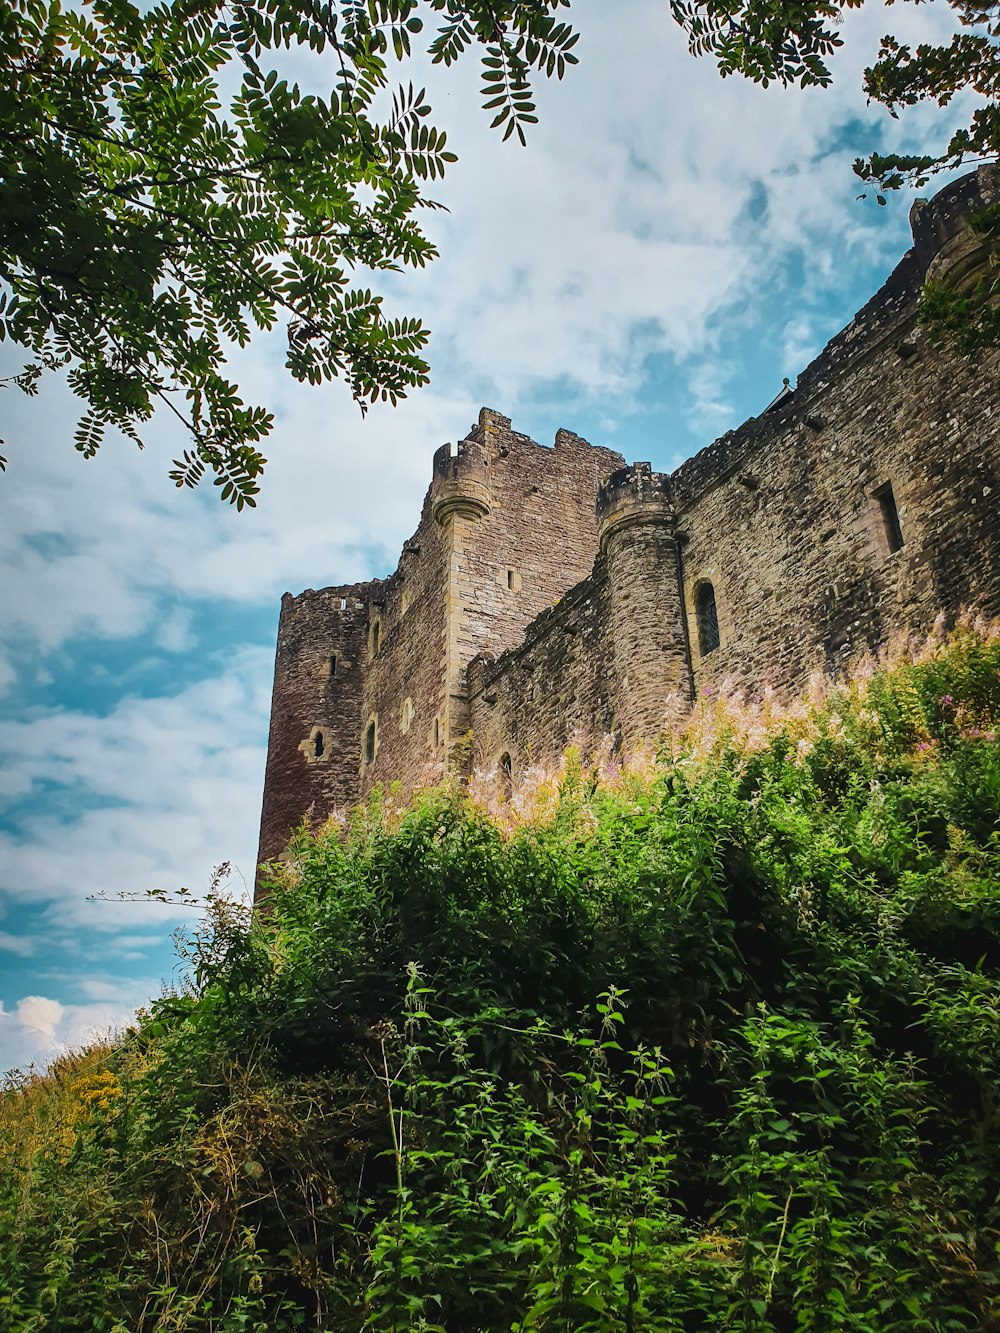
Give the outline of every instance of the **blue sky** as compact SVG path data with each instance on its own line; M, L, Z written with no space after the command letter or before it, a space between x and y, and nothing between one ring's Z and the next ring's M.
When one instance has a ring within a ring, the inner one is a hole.
M417 518L435 447L465 434L483 403L510 414L516 427L547 444L559 425L666 469L762 409L872 294L908 246L907 197L862 205L850 162L871 148L927 149L945 136L938 112L919 107L896 123L863 101L859 74L883 30L940 37L947 19L934 5L849 14L834 89L788 92L719 79L711 63L693 61L660 0L583 1L574 7L581 64L562 84L540 89L541 122L525 150L501 142L476 104L476 70L428 74L432 104L461 159L435 193L451 210L428 217L442 257L424 272L395 276L383 287L394 311L420 314L432 329L432 384L396 410L376 408L364 422L342 386L300 387L282 371L281 337L260 340L235 363L248 394L277 412L260 508L238 515L209 494L175 492L165 474L184 443L167 420L154 423L145 453L114 439L89 463L71 450L76 403L56 381L32 401L7 390L0 400L9 466L0 490L0 1068L46 1058L116 1023L176 976L170 937L183 918L158 904L115 902L118 892L206 885L213 866L229 859L252 881L268 717L273 643L281 592L388 573Z

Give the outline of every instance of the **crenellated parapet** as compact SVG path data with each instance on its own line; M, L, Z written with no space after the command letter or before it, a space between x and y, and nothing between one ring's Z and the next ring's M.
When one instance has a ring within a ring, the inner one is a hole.
M472 437L460 442L454 452L450 443L442 446L434 453L431 489L432 512L435 522L443 526L453 515L474 520L487 516L491 509L491 492L489 472L489 445Z
M652 471L649 462L639 462L615 472L600 485L597 492L596 509L600 547L605 553L609 540L630 528L641 526L673 527L675 517L670 475Z

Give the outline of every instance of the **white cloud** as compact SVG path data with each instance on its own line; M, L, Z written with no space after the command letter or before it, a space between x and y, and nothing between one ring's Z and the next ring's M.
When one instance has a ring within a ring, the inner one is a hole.
M124 980L93 977L84 977L78 981L81 992L88 1000L123 1005L134 1004L137 993L142 996L151 995L160 989L161 983L159 978L150 978L143 982L131 978Z
M252 882L264 757L262 723L266 715L270 655L264 650L235 650L226 671L164 699L125 698L107 718L69 710L38 711L24 720L0 722L0 771L6 793L29 798L45 784L56 784L60 792L45 803L31 801L16 833L0 832L1 888L14 900L59 904L51 917L63 929L84 925L97 930L130 932L154 922L166 931L177 915L156 902L88 904L87 895L141 892L149 888L206 887L212 867L226 858L235 862Z
M195 647L196 639L192 632L190 610L179 608L159 622L155 635L155 642L163 651L173 654L185 653Z
M20 999L13 1010L7 1010L0 1002L0 1071L15 1068L25 1069L31 1065L43 1067L61 1054L106 1036L125 1025L134 1011L135 1000L129 1005L102 1003L67 1005L42 995L28 995Z
M711 438L730 423L732 415L732 406L726 395L726 389L730 376L728 367L707 360L695 366L689 374L687 386L692 401L688 414L695 428L703 430L707 437Z
M34 938L0 931L0 952L8 952L23 957L29 957L37 951L38 943Z
M54 1043L56 1030L64 1011L64 1007L56 1001L40 996L27 996L19 1002L16 1013L16 1020L19 1024L37 1037L49 1043Z
M641 350L663 350L680 358L711 349L710 320L716 313L748 301L764 304L774 266L794 252L806 257L806 283L827 286L843 280L845 254L856 264L898 253L906 231L901 209L886 215L884 228L868 227L850 165L858 147L839 143L847 122L864 122L871 147L914 138L914 118L892 123L880 108L865 106L860 91L860 66L874 53L883 17L877 12L848 18L848 47L836 60L836 82L831 90L766 90L737 79L720 80L713 63L689 58L683 36L661 4L627 7L579 6L581 66L560 87L541 90L542 124L523 153L462 125L456 143L462 161L447 186L451 214L438 223L443 258L415 283L434 327L447 331L460 372L514 397L536 382L563 375L594 397L633 389ZM923 10L900 18L913 34L941 31L941 17ZM923 128L941 114L916 116Z

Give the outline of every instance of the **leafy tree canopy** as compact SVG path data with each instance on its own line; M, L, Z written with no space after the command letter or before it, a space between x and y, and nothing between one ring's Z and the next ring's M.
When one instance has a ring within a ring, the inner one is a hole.
M246 405L224 369L228 349L249 342L253 330L287 325L287 366L296 378L313 383L343 375L362 408L379 398L394 402L428 378L422 352L428 333L415 318L388 318L364 274L426 264L436 251L420 227L420 210L437 206L422 191L455 160L424 96L411 82L391 89L389 60L405 61L423 31L432 61L449 65L474 46L481 52L483 98L495 126L524 143L525 127L536 119L529 81L531 71L562 77L577 37L558 15L569 0L173 0L146 9L126 0L96 0L70 9L56 0L14 0L0 9L0 337L30 348L31 362L12 381L32 393L43 371L63 368L86 409L76 431L76 449L92 457L109 425L141 444L141 430L159 404L176 414L191 438L170 474L178 486L192 486L212 472L223 500L253 506L265 460L258 447L274 420L263 407ZM324 97L305 92L275 71L283 47L309 51L334 84Z
M1000 2L996 0L947 0L957 25L948 45L921 44L914 48L890 34L882 38L876 62L864 71L864 90L870 99L884 105L895 118L903 108L928 100L943 108L962 92L976 94L978 101L967 124L956 130L938 151L920 155L873 153L853 165L858 176L875 190L879 204L885 204L884 192L908 183L921 187L934 173L1000 159ZM724 77L737 72L766 87L770 83L827 86L832 80L828 59L844 41L840 33L844 10L860 8L865 0L671 0L671 12L687 33L693 54L714 56ZM995 301L1000 292L1000 208L994 207L972 220L983 240L987 261L984 275L973 290L953 291L937 283L925 288L922 315L940 341L950 340L965 354L1000 345L1000 312Z

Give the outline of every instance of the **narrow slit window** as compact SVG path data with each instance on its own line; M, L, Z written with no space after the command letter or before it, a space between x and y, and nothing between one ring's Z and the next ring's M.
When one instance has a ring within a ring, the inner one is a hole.
M897 507L891 483L886 482L871 494L878 505L888 551L892 553L902 548L904 541Z
M499 763L499 772L501 789L504 796L508 798L511 794L513 785L513 777L512 762L510 754L506 752L501 755Z
M440 745L440 724L439 719L435 718L434 723L433 732L434 744L435 750Z
M720 647L720 635L716 599L713 585L707 581L699 585L696 594L696 618L700 653L703 657Z
M347 610L347 599L343 597L340 600L340 610Z
M325 751L325 743L322 731L317 731L314 736L313 741L314 757L318 759L322 757Z
M365 737L365 747L364 752L365 760L365 764L369 765L373 762L375 754L376 728L375 722L371 721L368 726Z
M514 586L514 572L512 569L508 569L506 573L507 583L508 590L513 590Z
M330 655L329 664L329 674L331 678L336 675L338 662L336 654Z
M370 652L373 658L377 656L379 652L380 646L381 631L380 622L376 620L372 625L371 629Z

